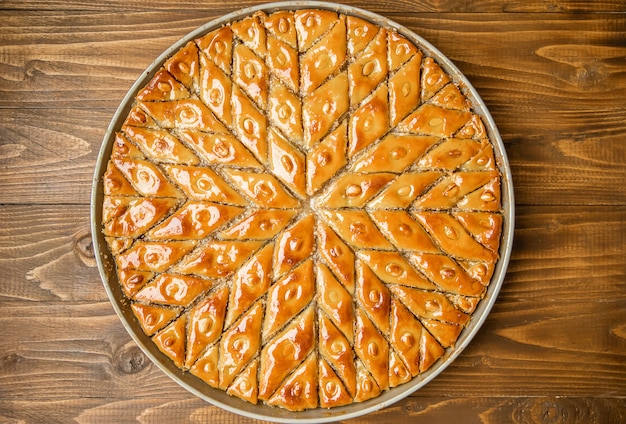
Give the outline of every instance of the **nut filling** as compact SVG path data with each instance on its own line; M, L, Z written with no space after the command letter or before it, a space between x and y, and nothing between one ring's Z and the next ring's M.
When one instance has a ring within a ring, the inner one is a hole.
M437 62L400 34L355 17L324 10L303 10L253 14L191 41L170 57L135 97L131 109L117 133L104 179L103 232L116 263L119 282L143 331L175 365L211 386L252 403L263 403L295 411L314 408L329 408L368 400L393 387L404 384L430 368L458 338L488 287L498 258L503 220L500 190L501 177L484 124L461 89Z

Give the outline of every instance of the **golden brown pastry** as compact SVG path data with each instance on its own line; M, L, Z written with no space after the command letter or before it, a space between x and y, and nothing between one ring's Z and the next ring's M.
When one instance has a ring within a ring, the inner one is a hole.
M103 177L102 230L114 259L121 289L139 325L164 358L211 387L253 404L261 403L294 411L316 408L332 408L373 399L388 390L407 383L433 367L456 342L486 292L498 260L503 221L500 171L488 131L462 88L439 63L398 32L363 19L328 10L258 12L204 34L173 53L137 93L121 126L114 132L111 155Z

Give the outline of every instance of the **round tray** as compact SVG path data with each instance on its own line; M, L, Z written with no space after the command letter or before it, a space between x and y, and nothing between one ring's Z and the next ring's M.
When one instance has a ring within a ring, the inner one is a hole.
M321 423L348 419L367 414L386 407L408 396L425 385L439 374L461 354L481 327L495 302L504 279L511 253L514 224L514 203L511 173L503 143L495 124L483 101L467 79L448 58L422 37L382 16L356 7L316 1L292 1L266 4L239 10L207 23L188 34L161 54L134 83L120 104L105 134L96 165L92 185L91 208L91 228L96 259L100 274L111 303L126 329L145 354L164 372L177 383L200 398L224 409L250 418L283 423ZM472 104L472 110L482 118L493 146L497 165L501 174L501 193L503 216L502 236L497 264L486 294L472 315L470 321L457 340L433 366L407 383L391 389L368 401L330 409L321 408L299 412L293 412L261 404L255 405L229 395L225 392L211 387L193 375L176 367L172 361L162 353L140 327L123 293L116 274L114 260L108 249L102 230L102 202L104 197L102 180L111 153L116 131L120 129L130 109L137 92L146 85L167 59L187 43L227 23L244 18L259 10L269 13L280 10L295 10L308 8L324 9L362 18L382 27L390 28L409 39L427 55L435 59L442 68L463 91Z

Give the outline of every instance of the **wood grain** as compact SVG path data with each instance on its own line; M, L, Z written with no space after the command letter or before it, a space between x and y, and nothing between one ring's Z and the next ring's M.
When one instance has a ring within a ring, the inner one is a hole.
M623 1L537 0L411 1L407 0L370 2L347 0L342 3L381 13L425 37L451 59L475 86L491 112L503 138L512 169L516 203L515 239L510 265L497 302L475 339L444 372L416 393L383 410L344 422L365 423L618 423L626 422L626 148L626 5ZM212 19L260 1L176 0L25 1L0 3L0 283L0 423L259 423L207 404L180 387L150 362L124 329L108 299L97 270L90 238L89 207L93 170L106 129L126 91L159 54L189 32Z

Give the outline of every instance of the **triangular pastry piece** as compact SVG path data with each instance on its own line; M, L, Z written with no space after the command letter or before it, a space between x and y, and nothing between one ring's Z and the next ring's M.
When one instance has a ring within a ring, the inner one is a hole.
M470 112L446 109L430 104L423 104L399 123L397 128L403 131L415 134L428 135L436 136L441 138L450 137L454 134L469 121L472 115Z
M260 22L260 18L264 16L264 12L257 12L252 16L233 23L230 25L235 36L242 40L244 44L252 50L258 53L262 57L264 57L266 52L266 34L265 29Z
M186 336L185 338L186 315L183 315L151 338L160 351L170 358L178 368L182 368L185 354L185 350Z
M415 315L419 318L435 319L459 325L464 325L469 321L469 316L463 312L459 310L448 300L446 296L440 293L420 290L398 285L394 285L389 288L395 296Z
M177 202L177 199L171 198L125 198L131 200L123 206L124 212L105 223L103 233L108 236L134 238L138 237L143 234L151 227L165 216L174 206Z
M231 26L223 26L196 40L195 41L201 51L226 73L230 75L230 69L232 61L232 56L233 34Z
M152 197L180 197L181 193L168 181L160 170L152 163L146 160L138 159L114 159L113 162L117 168L132 185L135 190L143 196Z
M160 69L153 77L143 90L137 94L136 98L141 101L168 101L184 99L190 97L190 93L186 87L178 81L168 72L164 69Z
M357 389L356 394L354 397L354 402L363 402L370 399L377 397L381 392L381 390L373 376L371 375L361 361L357 360Z
M411 259L428 278L433 281L441 288L450 293L472 296L481 296L484 292L484 287L478 280L473 278L465 272L461 266L456 262L447 256L442 254L420 253L415 253L411 255Z
M238 375L227 390L227 393L231 395L236 396L253 404L258 403L258 381L257 383L258 365L259 361L255 359L247 367L247 368Z
M493 251L496 251L500 243L502 224L502 215L486 212L458 212L453 214L464 226L478 242Z
M335 12L324 10L299 10L294 12L294 18L297 35L298 46L300 51L308 50L319 37L326 33L331 25L337 21L338 17Z
M393 297L391 301L390 328L390 342L401 358L412 376L417 376L420 371L420 345L421 335L424 330L422 325L418 319L400 302Z
M460 209L465 210L490 211L495 212L500 210L501 205L500 201L501 197L501 190L499 178L494 178L480 188L468 194L462 199L460 199L457 205ZM494 175L491 173L482 173L487 176Z
M390 350L389 371L389 383L390 387L395 387L401 384L408 382L412 377L412 376L405 364L402 361L396 352Z
M162 328L180 314L182 310L181 308L173 308L154 305L147 305L139 303L132 303L131 306L132 310L145 334L151 336Z
M140 159L145 159L144 155L139 148L128 140L125 135L120 132L116 132L111 155L112 158L122 158L124 157ZM123 128L127 128L125 125Z
M354 359L354 353L351 347L349 339L339 330L331 320L323 314L319 314L319 332L318 339L320 355L332 365L348 391L353 397L356 392L356 369Z
M209 347L203 354L189 369L190 373L199 378L210 386L215 388L219 387L219 365L218 363L219 357L218 353L219 349L219 344L215 344Z
M129 298L133 298L136 293L149 281L156 275L152 272L148 271L140 271L129 269L125 270L119 270L118 275L121 285L125 293Z
M190 92L195 92L199 84L199 64L198 47L193 41L189 42L180 50L164 63L164 68L179 81L186 86Z
M140 102L140 106L159 123L162 128L171 129L193 129L207 132L226 133L228 132L227 128L219 121L203 102L198 99L190 98L165 102Z
M387 31L388 41L389 46L388 51L389 68L390 72L394 71L397 69L403 64L409 60L415 55L417 55L421 61L422 53L416 46L401 35L394 31Z
M434 59L430 57L425 57L422 63L422 81L421 85L422 89L422 101L425 101L429 99L443 87L450 82L450 78L448 76Z
M225 389L229 386L239 372L244 369L247 364L257 353L261 345L261 340L260 333L264 307L260 302L254 305L243 317L228 330L223 335L220 342L219 352L219 382L220 388Z
M315 355L311 354L303 363L303 364L294 371L276 391L267 402L270 405L279 406L290 411L300 411L318 407L318 390L316 377L318 376L318 370Z
M266 17L263 22L269 34L286 43L294 49L297 47L297 38L294 15L288 11L279 11L273 13ZM269 43L269 37L268 39L268 45Z
M342 382L334 371L325 360L321 359L319 361L319 380L318 387L319 385L320 406L324 408L328 408L345 405L352 403L352 395L347 391Z
M379 31L379 27L365 20L352 16L348 16L346 19L348 47L348 51L351 56L356 56L372 41Z

